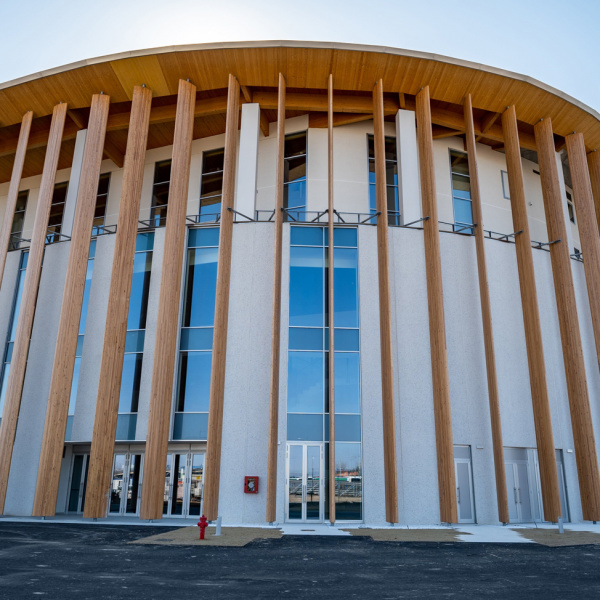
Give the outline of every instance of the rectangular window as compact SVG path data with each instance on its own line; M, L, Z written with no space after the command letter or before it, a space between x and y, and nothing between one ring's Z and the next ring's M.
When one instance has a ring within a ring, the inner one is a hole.
M153 226L161 226L165 224L167 213L168 200L171 172L171 159L165 161L157 162L155 166L152 197L150 219Z
M92 236L103 233L102 228L104 226L106 213L110 179L110 173L100 175L99 180L96 203L92 231Z
M468 156L464 153L450 150L450 164L452 187L453 206L454 210L455 230L461 230L461 233L473 233L473 228L465 228L465 226L473 224L469 169L468 162Z
M145 336L147 309L153 253L154 232L137 234L132 278L126 337L119 402L116 435L116 440L134 440L136 429Z
M26 269L29 251L24 251L21 256L13 300L13 304L9 324L8 333L4 349L3 362L2 362L0 382L0 423L2 415L11 362L13 348L24 284Z
M399 210L398 180L396 139L392 137L385 137L385 154L386 188L388 219L389 225L400 225L401 221ZM377 213L376 197L374 135L368 135L368 156L369 178L369 204L371 213Z
M178 381L173 430L173 440L206 440L207 433L215 305L219 233L219 228L198 228L189 231L180 342Z
M200 198L199 222L217 222L221 213L221 206L223 182L224 152L224 148L203 153Z
M300 133L293 134L285 136L284 155L284 187L283 206L287 211L287 220L292 221L304 221L306 218L306 178L307 156L307 136L305 131Z
M574 203L573 202L571 193L567 192L566 193L567 201L567 205L569 217L569 220L574 224L576 224Z
M9 250L13 250L19 248L20 240L22 236L24 221L26 210L29 192L27 189L18 193L11 231L11 237L9 245Z
M46 243L53 243L59 241L61 232L68 187L68 182L63 182L55 185L52 199L49 219L48 224L48 232L46 238Z
M501 179L504 199L506 199L510 200L510 192L509 188L508 175L507 171L501 170Z

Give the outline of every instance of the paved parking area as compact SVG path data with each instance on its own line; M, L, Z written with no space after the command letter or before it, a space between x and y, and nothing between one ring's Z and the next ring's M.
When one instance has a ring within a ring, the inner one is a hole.
M179 546L129 543L165 531L165 527L0 522L0 599L43 598L60 600L106 598L116 599L195 598L378 598L475 598L580 599L600 597L600 545L583 545L554 548L536 544L500 544L453 542L375 542L368 537L294 536L253 541L243 547Z

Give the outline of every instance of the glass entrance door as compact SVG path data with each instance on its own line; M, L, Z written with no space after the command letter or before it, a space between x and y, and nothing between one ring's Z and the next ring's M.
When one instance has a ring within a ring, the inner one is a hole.
M290 442L287 446L286 506L286 520L300 522L322 522L324 518L324 467L324 453L322 444L308 443L297 444Z
M177 517L200 516L202 513L204 454L198 453L167 454L167 459L165 475L165 485L163 515L170 517Z
M74 454L71 475L71 480L67 505L67 512L78 513L82 513L84 509L89 461L89 454Z
M125 453L123 454L115 454L113 468L109 508L109 513L115 515L115 514L135 516L139 514L139 503L141 495L143 460L143 454L136 454Z

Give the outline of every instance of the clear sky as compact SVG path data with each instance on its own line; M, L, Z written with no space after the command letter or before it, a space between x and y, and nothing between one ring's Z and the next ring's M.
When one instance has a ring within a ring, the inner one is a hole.
M600 111L600 0L453 0L102 0L0 0L0 82L83 59L130 50L191 43L255 40L296 40L329 41L382 45L452 56L528 75L559 89Z

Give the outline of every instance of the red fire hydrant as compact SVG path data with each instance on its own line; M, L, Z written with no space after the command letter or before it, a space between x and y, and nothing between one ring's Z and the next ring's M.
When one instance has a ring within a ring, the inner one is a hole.
M208 522L207 518L203 515L202 515L197 525L200 529L200 533L199 537L200 541L205 539L205 530L208 526Z

